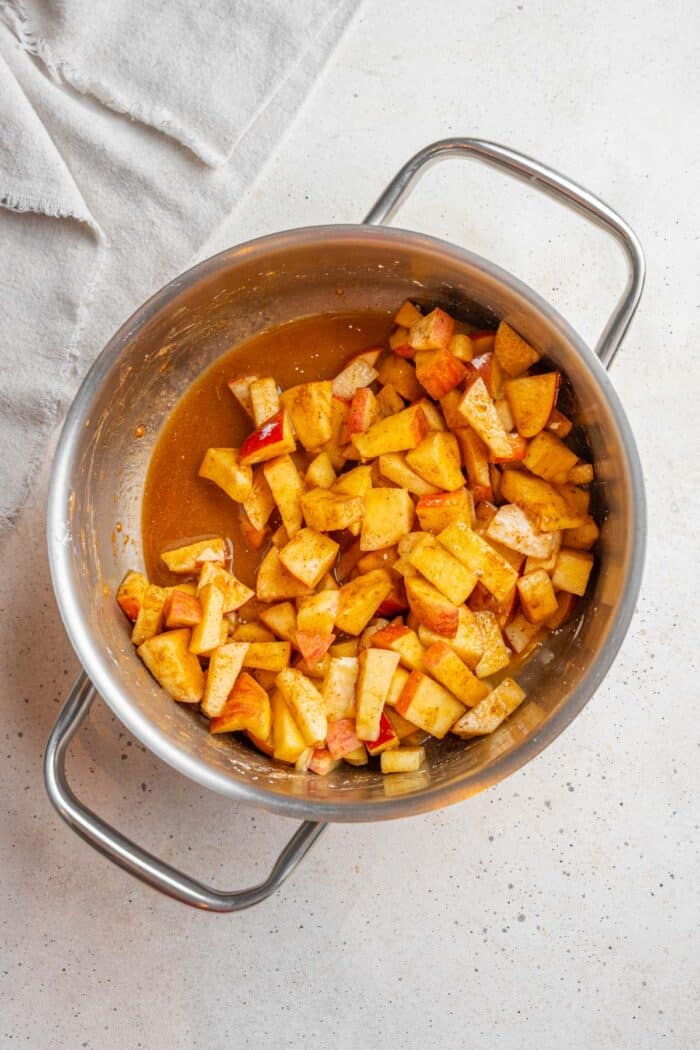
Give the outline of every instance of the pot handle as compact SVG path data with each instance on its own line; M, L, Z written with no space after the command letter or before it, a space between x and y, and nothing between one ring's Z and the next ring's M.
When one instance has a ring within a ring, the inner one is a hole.
M364 220L368 224L381 224L389 221L402 203L411 193L420 175L428 168L443 158L472 157L531 184L586 217L612 234L622 246L628 265L627 284L597 343L595 351L605 367L609 368L617 353L638 306L644 285L645 271L644 255L638 238L622 217L596 196L566 177L532 158L503 146L474 138L452 138L435 142L415 154L400 170L386 188Z
M246 889L231 891L218 891L184 874L132 842L98 816L77 799L68 784L65 772L66 753L71 740L84 720L96 695L95 689L85 673L81 674L62 708L49 738L44 763L45 783L50 800L60 815L73 830L99 852L128 872L159 891L181 902L203 910L218 912L231 912L245 909L262 901L275 892L293 871L326 827L323 823L305 822L298 828L277 859L269 875L262 883Z

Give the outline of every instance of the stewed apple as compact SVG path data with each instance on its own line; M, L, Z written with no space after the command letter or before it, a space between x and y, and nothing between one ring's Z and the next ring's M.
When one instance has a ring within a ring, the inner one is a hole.
M235 541L227 530L159 550L169 583L131 571L115 596L131 626L131 638L148 670L175 701L198 707L214 734L241 733L271 760L326 776L341 762L358 767L374 761L384 774L414 772L426 761L424 741L450 734L466 739L494 732L525 698L512 668L572 617L589 584L599 532L588 502L595 468L567 443L573 423L556 405L563 378L520 333L503 321L494 332L469 328L440 308L425 311L409 300L400 306L386 340L352 354L332 376L280 387L273 373L228 376L223 395L248 419L248 435L241 441L218 431L193 472L202 502L216 490L241 522ZM235 573L242 555L256 557L254 579Z

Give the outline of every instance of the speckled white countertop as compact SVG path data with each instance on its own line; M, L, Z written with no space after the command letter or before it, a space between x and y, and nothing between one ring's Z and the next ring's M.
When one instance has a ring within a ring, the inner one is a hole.
M46 735L77 670L50 593L43 535L43 496L2 550L0 638L4 737L0 839L0 1047L213 1050L226 1047L434 1047L652 1050L689 1050L697 1038L697 810L697 593L698 312L698 11L692 4L488 2L375 3L364 4L302 112L242 206L201 254L280 227L360 219L395 169L418 147L449 134L480 135L520 148L574 177L618 208L639 234L648 258L645 299L612 374L640 444L649 501L648 560L639 609L618 660L592 702L559 740L518 774L477 798L441 813L379 826L332 826L282 892L252 911L227 918L195 913L157 895L102 860L63 826L49 807L40 778ZM592 342L621 286L622 268L615 246L583 222L491 172L457 163L427 175L399 221L487 254L537 288ZM222 801L157 762L98 704L72 750L69 773L81 797L151 849L222 887L260 878L291 829L287 822Z

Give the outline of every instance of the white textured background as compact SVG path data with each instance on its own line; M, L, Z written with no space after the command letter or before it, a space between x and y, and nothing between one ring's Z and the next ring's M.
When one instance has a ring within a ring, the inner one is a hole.
M481 135L522 149L574 177L620 210L643 240L649 271L643 304L612 374L640 444L649 498L649 555L640 608L612 673L575 724L539 758L500 786L450 811L382 826L332 827L282 892L254 910L227 918L197 914L157 896L102 860L58 822L44 797L39 768L47 732L77 669L54 610L44 554L42 496L2 551L0 645L5 748L0 771L3 816L0 828L0 1043L1 1047L200 1050L234 1047L434 1047L653 1050L697 1046L697 668L698 258L698 12L693 4L482 2L381 3L365 2L296 122L251 192L203 253L280 227L360 219L395 169L418 147L449 134ZM513 270L549 298L593 342L620 287L622 267L614 246L599 232L505 179L472 165L455 164L427 175L399 221L471 247ZM160 854L223 887L259 878L291 829L287 823L209 796L153 759L98 705L74 748L69 770L77 790L100 812Z

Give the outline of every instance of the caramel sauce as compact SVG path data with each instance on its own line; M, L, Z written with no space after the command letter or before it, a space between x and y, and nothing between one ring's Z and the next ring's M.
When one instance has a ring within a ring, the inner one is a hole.
M352 354L376 344L386 342L392 326L390 315L376 312L355 312L311 316L270 329L222 354L183 395L166 420L153 452L145 482L142 519L142 544L148 580L164 586L178 581L161 562L160 552L204 536L219 535L233 540L235 576L252 587L261 553L250 548L240 531L238 506L214 484L198 477L198 469L208 447L239 447L254 425L228 388L227 381L242 373L273 376L282 389L310 380L332 378Z

